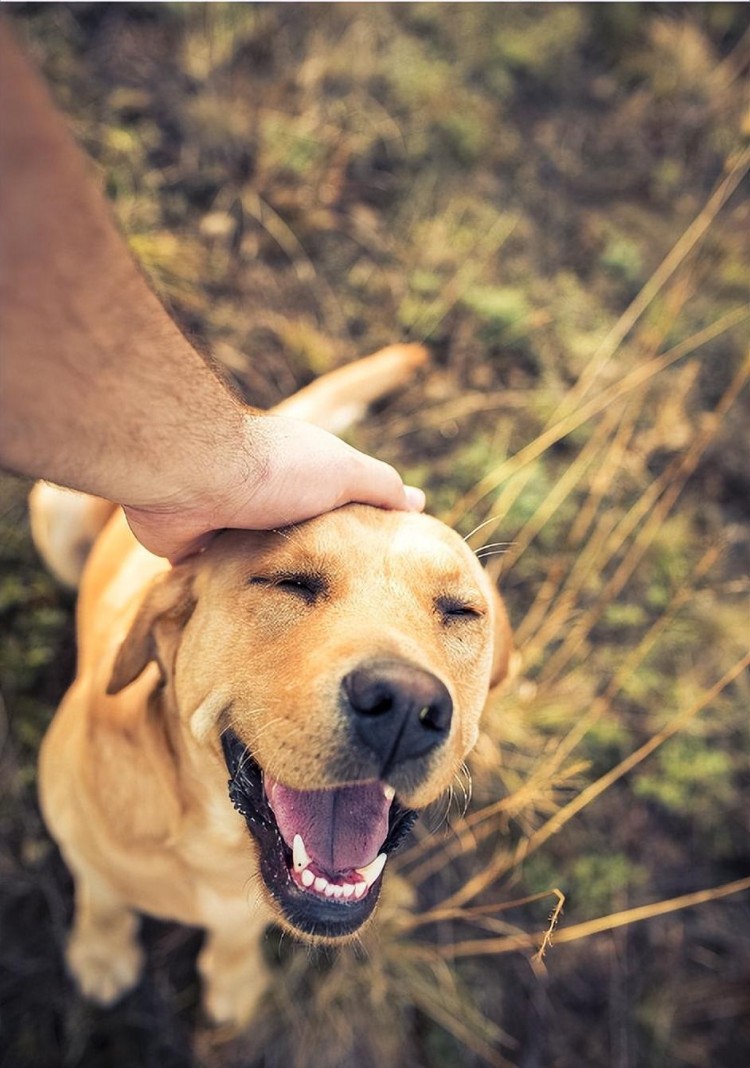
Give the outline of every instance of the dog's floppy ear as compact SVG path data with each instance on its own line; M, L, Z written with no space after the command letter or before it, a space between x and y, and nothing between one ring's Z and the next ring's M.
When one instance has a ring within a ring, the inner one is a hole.
M116 694L136 679L152 660L158 663L163 684L171 670L182 630L193 612L196 601L192 589L192 568L188 565L178 565L156 579L150 587L116 656L111 677L106 692L110 695Z
M494 616L493 658L490 682L490 688L494 688L507 678L512 657L514 650L511 626L503 600L493 583L493 592L492 596Z

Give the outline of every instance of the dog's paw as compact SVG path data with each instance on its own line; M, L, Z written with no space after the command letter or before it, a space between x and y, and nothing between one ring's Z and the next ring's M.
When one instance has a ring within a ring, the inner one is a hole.
M69 970L84 997L103 1007L111 1006L137 985L143 967L143 951L136 942L109 944L104 940L93 942L89 939L77 939L73 937L69 943L66 956Z

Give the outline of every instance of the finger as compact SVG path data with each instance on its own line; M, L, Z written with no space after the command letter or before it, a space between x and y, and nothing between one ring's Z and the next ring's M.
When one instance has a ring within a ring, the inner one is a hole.
M405 485L398 471L391 465L346 445L349 464L341 470L338 505L353 502L368 504L390 510L423 511L426 503L424 491L416 487ZM336 441L339 449L343 443Z
M399 473L389 464L353 449L355 463L344 472L339 491L339 505L351 502L368 504L391 510L412 510L411 500Z
M408 510L419 512L425 511L426 503L426 497L424 491L420 488L405 484L404 489Z

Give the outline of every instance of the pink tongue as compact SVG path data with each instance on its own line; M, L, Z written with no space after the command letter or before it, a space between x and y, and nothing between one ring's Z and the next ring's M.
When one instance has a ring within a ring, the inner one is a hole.
M309 857L331 874L353 868L363 867L375 859L388 834L388 816L391 802L385 798L382 784L376 782L316 791L297 791L276 782L266 775L265 790L285 842L292 849L295 835L301 835Z

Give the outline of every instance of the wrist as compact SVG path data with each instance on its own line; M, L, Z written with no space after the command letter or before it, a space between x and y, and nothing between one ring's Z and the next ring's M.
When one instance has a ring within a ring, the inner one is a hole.
M225 398L221 411L214 418L206 417L193 427L193 442L183 442L174 457L178 462L173 470L155 486L148 503L138 506L169 513L195 514L205 529L217 529L227 526L233 512L241 512L266 480L270 466L270 443L264 429L266 418L262 413L232 399L228 405Z

